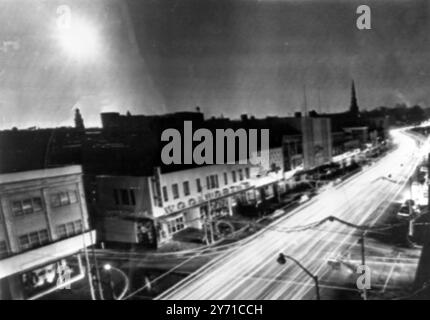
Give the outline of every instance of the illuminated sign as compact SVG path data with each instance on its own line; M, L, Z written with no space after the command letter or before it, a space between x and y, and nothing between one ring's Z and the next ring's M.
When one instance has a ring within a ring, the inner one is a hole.
M77 254L51 263L23 273L20 275L25 298L31 300L39 298L61 288L69 289L72 283L84 278L84 273L82 265L81 257Z

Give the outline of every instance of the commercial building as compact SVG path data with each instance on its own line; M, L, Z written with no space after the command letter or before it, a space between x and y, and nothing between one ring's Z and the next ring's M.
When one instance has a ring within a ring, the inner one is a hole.
M317 118L303 117L301 120L302 124L303 146L303 166L305 170L313 168L331 162L332 158L332 141L330 119L326 118Z
M85 277L84 266L86 260L82 256L82 251L86 252L86 247L95 243L96 238L95 231L90 230L82 179L82 171L80 166L69 166L57 168L0 174L0 299L35 299L61 288L68 287L73 283Z
M282 148L274 148L269 151L269 169L258 166L238 164L230 164L199 166L187 169L164 172L160 167L155 168L153 175L145 176L98 175L96 179L97 189L98 227L102 241L130 243L155 248L169 242L175 234L188 228L203 230L209 221L215 221L223 217L235 215L238 204L255 204L272 198L282 189L278 186L283 177L283 157Z

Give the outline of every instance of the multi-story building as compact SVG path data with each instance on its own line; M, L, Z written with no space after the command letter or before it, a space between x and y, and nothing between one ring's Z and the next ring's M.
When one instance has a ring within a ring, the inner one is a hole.
M169 241L175 233L189 227L202 229L204 222L209 219L233 214L237 201L243 201L254 196L253 186L251 182L258 170L249 165L211 165L164 173L157 167L152 177L114 176L97 176L97 194L99 210L98 220L102 238L107 241L118 242L138 243L151 246L158 246Z
M106 241L132 243L156 247L171 240L176 233L187 228L203 229L207 222L235 214L238 204L253 204L273 198L282 188L280 184L283 178L283 155L282 148L271 148L269 152L269 169L265 166L257 166L249 164L226 164L201 166L185 169L165 172L160 168L156 168L152 176L139 176L101 175L97 177L97 199L98 214L97 219L101 238Z
M81 250L86 251L86 247L95 243L95 231L90 230L82 180L81 166L69 166L57 168L0 174L0 299L35 299L60 288L67 287L74 282L84 278L85 274L83 266L86 260L81 257Z

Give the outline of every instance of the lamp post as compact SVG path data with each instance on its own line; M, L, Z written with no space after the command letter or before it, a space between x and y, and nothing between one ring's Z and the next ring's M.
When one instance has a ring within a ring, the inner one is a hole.
M207 211L207 215L204 220L203 222L203 226L205 233L206 244L208 245L213 243L215 242L213 226L212 227L211 207L211 198L212 197L208 196L208 200L206 202ZM204 187L200 184L200 193L203 200L204 198L203 189L205 189L209 192L209 187ZM208 232L208 228L209 226L210 239L209 241Z
M108 276L109 286L113 300L121 300L125 295L129 288L129 280L127 276L123 271L118 268L114 267L113 266L109 264L104 264L103 269L107 272ZM112 271L114 270L120 274L124 279L125 284L124 285L123 291L117 297L115 294L114 287L114 283L112 277Z
M327 219L331 222L336 221L349 227L355 228L361 230L363 230L362 231L359 242L361 247L361 262L363 267L365 267L365 234L366 232L364 227L359 225L354 224L333 216L331 216ZM363 300L367 300L367 290L365 286L362 290L363 290Z
M291 260L293 262L300 268L310 277L312 278L315 284L315 288L316 292L317 300L320 300L319 284L319 280L317 276L313 274L299 262L299 261L292 257L283 253L280 253L277 259L277 262L282 265L286 264L287 260Z

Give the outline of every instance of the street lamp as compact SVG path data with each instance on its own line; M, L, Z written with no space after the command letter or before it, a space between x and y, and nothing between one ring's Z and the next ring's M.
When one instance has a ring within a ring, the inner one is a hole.
M299 262L299 261L292 257L283 253L280 253L277 259L277 262L282 265L286 264L288 259L292 261L300 268L310 277L312 278L315 284L315 288L316 292L317 300L320 300L319 285L319 281L317 276L313 274Z
M129 280L126 274L120 269L112 266L112 265L108 263L103 266L103 269L107 272L108 276L109 285L111 292L112 298L115 300L120 300L122 299L129 288ZM115 296L113 279L112 278L112 271L115 271L119 273L124 279L125 284L124 287L123 291L117 296Z

